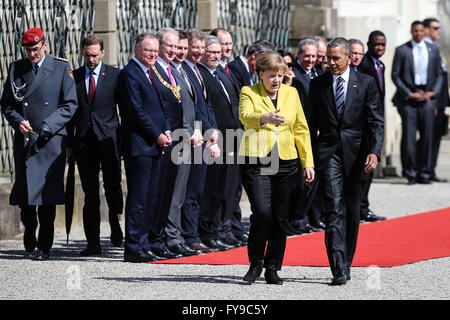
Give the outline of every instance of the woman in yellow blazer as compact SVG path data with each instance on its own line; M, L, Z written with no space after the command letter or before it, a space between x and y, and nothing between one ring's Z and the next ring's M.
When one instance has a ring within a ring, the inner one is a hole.
M244 278L247 283L252 284L262 272L262 267L266 268L264 276L268 284L283 284L276 271L281 269L286 243L286 237L289 233L288 217L295 184L299 176L298 157L303 168L303 180L309 185L314 179L313 160L309 130L296 88L281 84L288 67L277 52L268 52L257 56L256 69L260 82L252 86L243 87L240 96L239 117L245 129L238 154L246 160L241 165L242 182L250 202L252 213L250 217L250 227L248 243L248 252L250 264L250 268Z

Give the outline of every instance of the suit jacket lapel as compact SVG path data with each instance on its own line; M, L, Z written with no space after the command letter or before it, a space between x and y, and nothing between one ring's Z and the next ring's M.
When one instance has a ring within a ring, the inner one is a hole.
M324 79L325 84L327 87L325 91L324 89L324 98L332 112L334 116L335 117L331 120L337 124L338 117L334 94L333 85L333 77L331 73L329 72L327 76L327 79Z
M350 70L349 83L348 83L346 96L345 105L344 111L342 116L345 115L345 114L350 107L354 99L358 94L358 78L356 72L351 69Z
M415 76L415 72L414 61L413 50L412 43L410 40L407 44L408 49L407 52L408 58L411 64L411 67L409 68L411 73L411 78L414 82Z
M45 53L45 58L39 70L32 81L30 86L26 94L25 93L25 98L31 95L45 80L49 75L53 73L54 68L54 64L53 59L52 57L46 54ZM33 72L32 69L31 72Z

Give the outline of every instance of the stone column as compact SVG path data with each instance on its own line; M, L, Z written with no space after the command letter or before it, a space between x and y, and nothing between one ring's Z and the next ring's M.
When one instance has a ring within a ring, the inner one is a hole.
M102 61L107 64L114 66L117 66L118 62L118 51L117 34L116 11L116 0L95 0L94 5L95 15L94 28L95 34L99 36L103 39L104 43L105 55Z
M217 16L218 18L217 11L218 9L217 0L197 0L197 5L198 13L197 11L198 19L198 28L208 33L217 27Z

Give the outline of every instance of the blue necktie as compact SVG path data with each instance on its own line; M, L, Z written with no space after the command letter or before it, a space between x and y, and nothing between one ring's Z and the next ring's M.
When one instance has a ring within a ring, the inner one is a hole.
M216 71L213 72L213 73L216 80L219 85L220 86L221 86L221 82L219 77Z
M340 116L341 116L344 110L345 101L344 92L344 80L342 77L338 77L337 80L335 96L336 105L339 117Z

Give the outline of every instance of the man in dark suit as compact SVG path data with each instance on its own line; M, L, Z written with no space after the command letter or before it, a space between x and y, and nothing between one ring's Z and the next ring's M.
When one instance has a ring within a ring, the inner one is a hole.
M326 228L322 220L323 211L322 204L322 197L319 185L321 179L315 179L310 187L307 187L299 177L298 182L300 184L297 189L298 196L294 210L295 214L291 219L293 220L292 224L299 234L317 231ZM321 69L316 67L317 61L318 43L313 39L304 39L299 42L298 46L297 57L294 62L293 67L293 71L295 76L292 80L292 86L296 88L299 94L302 106L305 110L309 102L309 91L310 81L322 73ZM311 134L311 138L315 139L316 134Z
M27 57L11 63L0 102L2 112L9 124L14 130L14 152L15 180L9 200L11 205L18 205L21 209L20 216L25 228L24 239L24 245L32 260L48 260L54 237L54 223L56 212L56 205L64 204L65 200L64 191L65 152L67 131L66 126L74 114L77 108L77 99L75 85L69 63L64 59L51 57L46 52L48 44L40 28L32 28L24 33L21 44L25 49ZM39 221L39 234L36 240L36 231Z
M151 222L155 220L160 176L159 167L162 150L172 144L170 128L164 114L164 107L150 70L157 60L159 48L159 41L153 34L145 33L137 36L134 48L135 57L120 71L118 79L119 107L121 119L122 153L124 157L124 162L127 181L127 195L125 209L125 254L124 261L129 262L145 262L162 259L151 250L149 238Z
M392 79L397 88L393 101L394 105L398 108L402 121L401 157L402 157L403 173L408 180L408 184L423 183L431 183L432 165L432 146L434 119L434 114L436 106L436 98L442 87L443 81L440 54L437 46L424 42L424 27L422 22L414 21L411 27L412 40L396 48L392 70ZM420 133L420 141L416 139L417 129Z
M201 202L199 221L199 232L202 239L205 244L213 248L220 250L224 250L233 248L220 240L219 231L220 224L230 219L236 205L235 200L236 190L238 186L238 177L236 173L238 169L238 164L233 160L229 165L226 161L227 157L234 159L234 149L228 149L224 142L223 149L222 163L214 163L208 166L205 188L205 192ZM222 69L218 67L221 56L221 48L219 39L213 35L206 37L206 54L202 57L199 68L212 104L218 128L224 136L226 129L231 129L235 130L241 127L238 115L239 96L238 89L230 76Z
M73 155L76 160L82 186L85 196L83 211L83 224L87 242L87 248L80 253L81 257L101 254L100 237L100 218L99 173L101 167L104 185L105 195L109 210L109 219L111 230L111 240L114 246L121 247L123 236L117 215L122 213L123 205L123 197L121 187L121 166L118 145L118 137L119 123L117 111L117 78L120 70L105 64L101 61L104 55L103 40L95 35L90 35L82 40L82 53L85 64L73 72L77 90L78 106L77 112L71 122L71 146Z
M344 285L350 278L350 268L356 247L359 224L359 213L361 202L361 180L363 171L369 172L375 169L381 154L383 139L383 120L379 112L378 93L376 87L375 79L364 74L355 72L349 68L349 62L351 58L351 48L349 43L345 38L333 38L328 44L327 59L331 70L319 76L311 81L309 98L310 102L308 109L309 123L311 132L320 132L314 143L314 157L318 174L321 178L326 219L325 242L330 266L333 276L332 285Z
M367 44L368 50L357 67L358 71L372 76L376 81L379 96L380 112L382 117L384 118L385 103L385 64L379 59L384 55L386 47L386 38L383 32L377 30L370 33ZM363 195L360 213L360 217L361 221L368 221L370 222L384 220L387 218L380 216L378 216L371 211L369 207L369 202L368 195L373 178L373 172L367 174L367 179L363 189Z
M205 53L205 40L206 36L200 29L190 29L188 32L188 44L189 46L186 58L182 64L183 69L191 82L196 93L197 99L197 111L204 114L202 122L202 132L206 143L200 146L191 148L195 159L195 155L199 153L203 154L207 145L211 152L217 152L217 156L221 153L217 147L218 134L217 125L212 105L211 105L204 80L197 65ZM200 204L204 191L207 169L207 165L202 156L200 162L194 161L191 166L187 183L185 197L182 209L181 220L181 233L188 246L192 249L203 253L217 251L217 249L211 248L204 244L200 238L198 230L200 210Z
M254 84L252 75L256 74L256 60L259 54L268 51L273 51L274 47L272 43L266 40L259 40L254 42L253 42L251 46L247 49L247 53L243 56L238 56L232 61L228 65L233 75L236 80L238 87L241 88L244 86L249 86Z
M431 180L437 182L447 182L447 179L442 179L437 176L435 171L437 163L442 135L448 131L448 117L445 116L445 108L450 105L450 101L448 87L448 72L444 61L441 57L442 78L443 78L442 90L437 95L437 105L435 111L435 117L433 133L432 152L432 167ZM432 18L428 18L423 21L426 36L425 36L424 40L435 45L440 38L440 34L441 28L439 20Z

